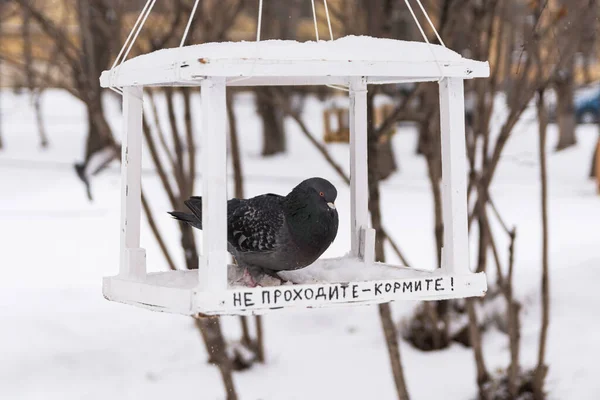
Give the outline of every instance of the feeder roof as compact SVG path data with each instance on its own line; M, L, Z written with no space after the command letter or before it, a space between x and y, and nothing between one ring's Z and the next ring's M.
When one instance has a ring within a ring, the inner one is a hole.
M347 36L332 41L306 42L279 40L210 43L160 50L133 58L111 70L103 72L100 79L102 87L151 86L182 86L197 85L206 77L225 77L229 86L347 84L349 77L365 76L369 84L419 81L431 81L446 77L458 77L466 79L489 76L489 63L465 59L459 54L445 47L425 43L359 36Z

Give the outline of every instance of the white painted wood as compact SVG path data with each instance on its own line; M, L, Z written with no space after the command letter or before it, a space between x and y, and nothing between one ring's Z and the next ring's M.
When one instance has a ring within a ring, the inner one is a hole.
M142 87L128 87L123 90L123 123L121 177L121 215L120 264L119 275L131 279L142 279L145 275L145 255L144 250L140 248L141 197L141 167L142 145Z
M288 308L317 308L338 305L378 304L398 300L437 300L483 296L488 288L484 273L452 276L432 273L424 277L370 281L358 281L346 283L271 286L273 287L237 288L215 293L198 293L197 301L198 313L212 315L264 314L275 309Z
M364 251L363 258L364 262L368 264L375 262L375 249L376 231L371 228L362 228L361 231L361 238L362 244Z
M146 275L146 253L145 249L141 248L127 248L126 251L126 263L127 273L124 275L139 280L144 279Z
M265 86L263 77L272 77L280 85L290 84L290 80L294 85L315 85L315 77L319 79L318 83L323 84L338 83L340 76L349 78L354 77L369 76L372 83L414 82L439 80L442 76L469 79L489 76L490 71L488 62L465 60L437 64L433 61L423 62L388 62L350 61L326 61L314 60L290 63L285 63L275 60L216 60L206 64L192 60L192 64L184 63L177 65L157 66L153 68L125 68L127 63L123 64L120 71L103 71L100 81L102 87L154 86L179 86L199 84L204 77L217 76L232 78L250 77L250 79L231 82L237 86ZM289 77L294 77L291 81Z
M122 278L118 276L106 277L103 280L103 296L109 300L145 308L156 311L188 315L194 315L195 303L194 305L196 289L183 286L176 286L160 285L152 282L144 281L136 281ZM187 273L195 277L194 282L197 283L197 271L167 271L176 275L183 273ZM147 274L150 277L154 274Z
M467 193L467 168L465 136L464 105L464 91L463 80L458 78L444 78L439 85L441 129L442 185L442 199L444 231L443 237L444 243L442 267L448 274L470 274L469 260Z
M107 299L154 310L184 314L226 315L259 314L282 308L302 308L357 304L373 304L398 300L433 300L482 296L487 289L485 275L470 273L467 228L466 173L463 79L489 76L489 63L465 59L448 49L424 44L372 38L348 38L340 40L311 43L288 42L280 49L281 42L203 44L179 49L170 49L134 58L112 70L102 72L101 87L124 86L124 106L121 237L121 256L119 276L104 278L103 293ZM228 255L226 249L226 86L312 85L317 84L349 85L350 92L351 257L316 261L313 265L297 271L281 272L282 277L296 284L267 288L230 288L228 284ZM375 231L369 227L368 202L366 84L432 81L440 79L440 99L442 136L444 240L442 268L433 272L374 262ZM203 248L199 271L174 271L146 274L145 250L140 247L141 185L142 90L140 85L163 86L201 86L202 104ZM355 46L358 40L375 46Z
M369 227L368 198L367 135L367 86L365 77L351 78L350 83L350 105L349 109L350 143L350 168L351 210L351 254L356 257L363 257L364 253L364 246L361 246L361 229L365 229Z
M349 77L337 76L280 76L276 77L268 76L250 76L248 77L227 77L227 86L237 86L241 87L254 86L293 86L316 85L336 85L347 86Z
M400 278L347 282L321 282L310 284L288 285L250 288L236 287L214 292L197 290L198 276L194 271L168 271L148 274L145 281L134 281L118 277L106 277L103 282L103 294L107 299L152 310L187 315L203 314L208 315L235 315L262 314L285 308L309 308L334 306L375 304L398 300L435 300L481 296L488 290L484 273L464 275L445 275L440 271L430 272L402 270L399 274ZM376 264L371 268L385 270L387 275L391 266Z
M204 80L201 86L202 114L202 181L203 251L198 272L199 276L199 289L212 292L227 289L227 228L226 224L227 208L227 173L226 144L227 140L226 93L225 78L217 77Z

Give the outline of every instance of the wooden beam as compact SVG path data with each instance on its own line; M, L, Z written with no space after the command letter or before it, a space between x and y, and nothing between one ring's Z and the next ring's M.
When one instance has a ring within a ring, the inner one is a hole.
M350 106L349 110L350 142L350 168L351 210L351 254L355 257L362 258L364 255L364 238L360 231L368 228L368 222L369 218L368 209L367 138L367 86L365 77L359 77L350 79Z
M140 246L141 198L141 168L142 146L142 101L143 87L128 87L123 89L123 126L122 149L121 178L121 208L120 257L120 264L119 275L131 279L142 280L146 274L145 261L145 251Z
M458 274L470 274L469 259L468 229L467 222L468 215L467 204L467 170L464 105L464 81L459 78L443 78L439 84L442 169L442 206L444 230L443 237L443 244L442 267L447 273Z
M226 224L227 208L227 180L226 176L227 166L226 142L227 138L226 91L226 83L224 77L215 77L202 81L201 87L202 113L202 180L203 252L199 267L199 290L204 291L219 291L227 289L227 228Z

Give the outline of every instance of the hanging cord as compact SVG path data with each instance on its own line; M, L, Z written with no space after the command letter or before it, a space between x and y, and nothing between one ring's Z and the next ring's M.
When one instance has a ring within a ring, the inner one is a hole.
M195 0L194 6L193 7L189 18L182 38L179 47L183 47L185 41L187 37L193 19L196 12L199 1L200 0Z
M259 0L257 23L256 41L255 44L256 54L260 53L259 52L258 43L260 42L261 36L262 18L263 4L263 0ZM251 75L228 80L227 83L230 84L250 79ZM256 61L256 55L255 60L252 65L252 70L253 72Z
M430 44L429 40L422 27L416 16L412 7L409 2L409 0L404 0L408 8L410 13L418 28L424 40L427 44Z
M334 40L332 30L331 22L329 13L328 9L327 0L324 0L324 4L325 8L326 16L331 40Z
M112 69L115 67L122 55L126 47L138 25L141 19L142 19L146 12L148 7L152 1L153 0L147 0L147 1L130 32L113 64L111 68Z
M440 73L440 78L438 81L438 83L446 77L441 66L436 56L432 46L434 46L430 42L415 14L413 9L408 0L404 0L409 10L412 17L416 24L432 55ZM421 8L426 15L427 15L425 11L421 4ZM420 0L417 0L419 3L420 5ZM428 15L427 18L430 22ZM438 35L436 30L436 35ZM435 32L435 27L434 30Z
M326 15L330 36L330 40L333 41L334 40L331 23L330 14L329 15L327 0L324 0L324 4ZM346 87L339 85L331 84L327 84L324 86L331 88L342 91L346 92L350 91L348 87ZM313 2L313 11L314 9L314 0ZM315 20L316 22L316 17ZM316 29L316 24L315 27Z
M313 16L314 25L316 38L316 41L319 42L319 35L317 21L315 6L315 4L314 0L311 0Z
M111 68L112 73L114 78L116 64L117 65L119 62L119 66L123 64L127 57L140 32L157 0L147 0L147 1L122 47ZM118 94L123 95L122 89L113 86L112 83L113 79L111 79L111 84L109 88Z
M260 40L261 34L262 18L263 0L259 0L259 4L258 17L257 26L256 41L259 42Z
M131 41L128 48L123 57L120 64L121 64L125 61L135 42L140 32L152 10L156 2L156 0L149 0L147 1L151 1L151 3L146 13L138 27L138 28Z
M429 24L437 38L443 47L446 47L437 30L433 24L428 14L424 8L421 2L421 0L416 0L422 12L426 18Z

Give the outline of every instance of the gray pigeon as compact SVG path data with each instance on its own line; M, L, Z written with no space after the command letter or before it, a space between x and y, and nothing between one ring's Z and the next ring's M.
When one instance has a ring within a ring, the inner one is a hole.
M282 196L270 193L247 199L230 199L227 206L228 250L234 257L240 267L245 268L250 277L250 285L254 286L266 274L283 281L277 274L280 271L296 270L308 266L321 256L334 240L338 229L338 214L334 204L337 196L337 190L329 181L316 177L305 180L298 185L286 196ZM185 222L198 229L202 229L202 197L192 197L184 202L193 214L174 211L168 213L178 220Z

